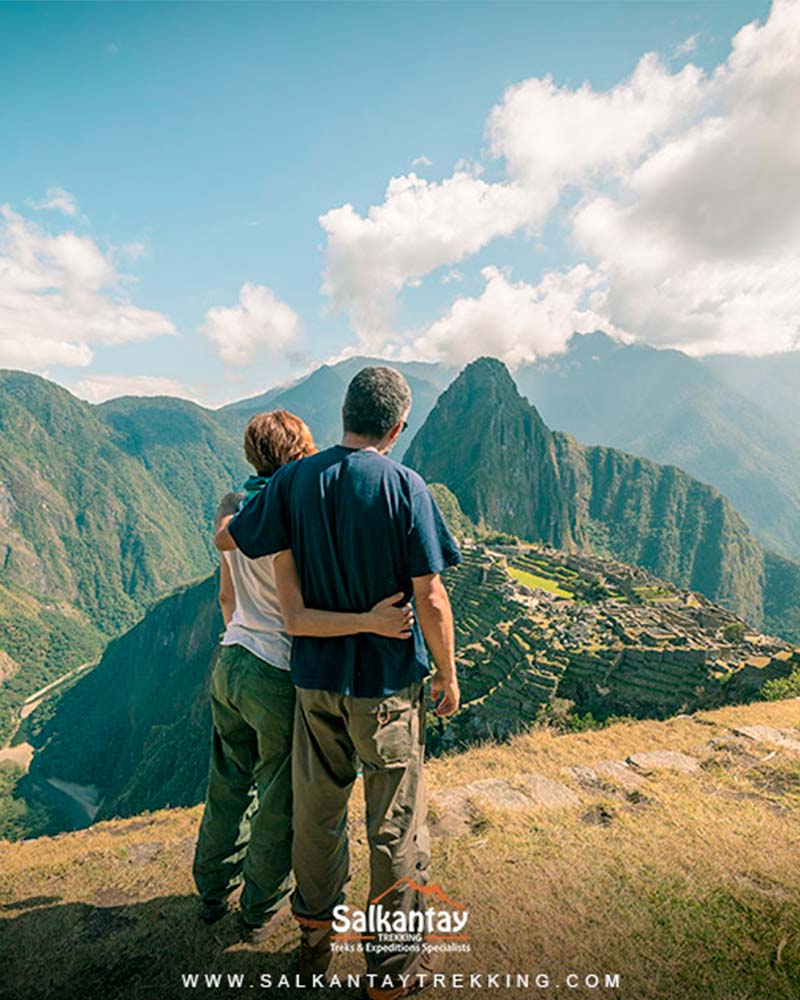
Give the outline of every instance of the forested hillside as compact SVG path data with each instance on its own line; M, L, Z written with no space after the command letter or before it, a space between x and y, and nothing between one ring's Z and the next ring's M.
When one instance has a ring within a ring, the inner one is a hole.
M168 399L123 399L95 408L45 379L19 372L0 371L0 645L5 661L0 689L0 740L10 735L15 711L26 695L99 653L106 640L131 625L153 601L179 584L210 570L215 562L209 528L217 499L240 479L245 467L240 443L206 410L183 401Z

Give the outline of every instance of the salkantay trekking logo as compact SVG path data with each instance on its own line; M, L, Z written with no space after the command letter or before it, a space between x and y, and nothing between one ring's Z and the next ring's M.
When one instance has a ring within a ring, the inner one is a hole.
M466 906L450 899L438 884L421 885L409 878L402 878L385 891L370 901L366 909L351 908L344 904L335 907L333 913L333 942L335 950L381 952L391 950L415 952L440 950L453 951L471 951L470 938L466 933L470 912ZM415 892L427 905L400 909L387 907L383 901L402 887Z

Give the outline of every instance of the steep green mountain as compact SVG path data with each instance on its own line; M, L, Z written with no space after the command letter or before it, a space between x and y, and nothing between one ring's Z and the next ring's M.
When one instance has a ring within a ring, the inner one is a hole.
M800 397L796 389L800 383L800 349L761 357L751 357L739 355L714 355L703 358L701 363L729 386L732 390L746 397L770 415L778 426L783 428L793 435L797 434L800 426Z
M768 631L785 636L795 642L800 643L800 571L797 563L770 552L765 552L765 575L766 579L764 596L765 626Z
M0 742L11 733L15 709L32 692L100 653L104 641L138 619L150 603L179 584L208 570L214 565L209 527L218 498L240 479L244 469L241 445L213 414L185 401L166 399L122 399L94 408L44 379L20 372L0 371L0 565L3 579L0 594L0 651L7 665L0 680Z
M568 432L587 444L608 445L650 458L658 463L676 465L705 482L715 485L733 504L763 543L790 557L800 555L800 432L777 419L767 401L768 392L756 392L752 398L721 378L713 358L704 363L675 350L657 350L642 344L624 345L601 333L573 336L565 354L519 369L515 377L521 392L534 402L549 425Z
M217 575L181 589L158 603L134 628L109 644L99 665L60 697L54 715L33 738L40 749L19 791L32 803L52 803L54 794L47 778L103 789L103 801L97 818L135 814L160 804L185 805L199 801L204 794L209 742L208 672L223 624L216 599Z
M206 543L174 492L149 474L141 459L124 452L118 434L96 410L44 379L16 372L0 373L0 480L3 486L5 516L0 530L5 584L75 604L105 631L112 633L129 622L155 597L209 565Z
M766 580L767 568L774 575L774 560L765 561L763 550L732 506L718 491L674 467L660 465L611 448L582 446L569 435L549 430L536 409L521 397L504 364L486 357L470 365L444 393L407 452L407 461L428 479L443 482L456 494L466 514L528 539L563 547L588 549L639 565L676 585L698 591L756 623L763 623L765 592L775 595L770 621L781 619L784 634L794 634L783 624L788 591ZM786 575L800 574L800 565L782 562Z
M416 362L399 362L355 356L333 365L324 365L290 386L274 388L262 395L230 404L219 411L219 418L239 435L248 419L260 410L283 408L295 413L307 422L319 447L325 447L337 442L341 434L341 409L348 382L361 367L373 364L388 364L400 370L408 381L413 395L413 404L406 436L409 442L432 408L439 394L456 374L454 370L440 364Z
M250 471L244 457L241 434L234 433L215 413L186 400L168 397L125 397L109 401L97 407L96 414L114 430L116 444L126 454L142 463L154 481L176 500L205 544L209 553L213 552L213 540L209 530L220 499L235 483L241 483Z

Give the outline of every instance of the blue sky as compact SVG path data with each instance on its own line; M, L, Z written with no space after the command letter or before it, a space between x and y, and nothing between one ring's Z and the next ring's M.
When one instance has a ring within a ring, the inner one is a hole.
M209 403L251 394L356 345L399 355L449 359L452 342L479 341L491 302L480 300L490 285L497 296L491 317L543 302L542 274L563 274L582 261L595 275L581 286L583 313L607 318L622 334L658 342L658 315L639 317L615 275L626 272L624 260L603 262L582 219L580 248L576 250L575 207L608 192L623 205L644 157L686 136L709 109L698 107L689 123L671 110L668 123L634 141L624 166L592 173L591 192L582 177L559 189L556 206L518 213L496 233L490 224L475 248L466 232L449 237L449 251L429 251L434 235L420 235L418 267L413 233L402 263L391 260L394 221L369 239L340 226L326 233L318 218L349 202L360 219L384 201L388 179L415 171L430 184L452 177L455 165L489 185L511 184L508 154L492 157L486 121L511 85L549 75L564 94L576 94L585 80L598 96L624 84L646 52L657 52L670 82L689 61L704 74L690 86L711 89L713 71L728 59L732 38L744 24L770 15L766 3L563 3L7 4L0 7L0 202L10 207L21 233L47 257L47 238L70 232L88 241L115 269L107 284L91 283L91 293L159 314L175 333L130 336L114 313L102 320L123 326L80 342L79 363L64 364L66 354L25 347L37 335L17 285L7 314L0 303L0 338L11 345L2 363L37 370L95 399L119 386L144 391L166 378ZM558 349L562 335L546 330L520 352L514 331L498 344L512 363ZM735 325L728 315L715 329L686 336L687 348L736 350ZM218 315L215 341L209 338L208 310L236 308L244 283L265 287L255 313ZM332 243L343 254L332 293L321 289ZM703 98L735 122L735 96L712 93ZM515 114L507 134L531 135L538 123ZM68 211L41 207L60 190L72 196ZM371 280L387 283L378 307L365 300ZM237 356L219 349L227 334L243 337ZM372 275L370 259L387 253L387 271ZM776 337L765 349L794 346ZM451 309L459 298L466 303L458 316ZM550 129L542 142L560 144ZM574 128L566 140L581 145ZM665 341L682 343L674 330ZM273 319L278 304L289 309Z

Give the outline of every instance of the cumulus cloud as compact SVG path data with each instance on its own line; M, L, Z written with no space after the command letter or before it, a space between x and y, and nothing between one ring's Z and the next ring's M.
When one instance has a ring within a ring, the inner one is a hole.
M507 275L495 267L483 268L482 275L486 284L481 296L458 298L447 313L416 338L401 352L401 356L426 360L443 360L463 365L483 353L498 357L513 367L540 357L562 352L573 332L591 332L599 328L612 330L604 310L605 300L604 278L585 265L579 265L565 273L552 272L544 275L536 285L511 281Z
M759 353L800 347L800 285L795 276L800 253L800 129L796 126L800 81L800 2L776 0L765 24L753 22L736 33L729 58L710 75L690 63L674 72L653 52L642 56L631 75L608 89L560 86L550 77L526 79L508 88L485 123L489 154L504 171L499 180L485 181L480 165L459 164L446 179L431 183L412 174L391 179L383 201L362 215L348 204L320 218L327 235L324 287L334 309L345 311L363 346L376 350L404 339L395 328L398 294L439 268L450 270L499 238L522 230L532 239L570 191L572 207L561 210L575 264L583 261L602 285L606 318L613 327L654 344L676 346L697 354L720 351ZM459 323L477 324L487 301L511 296L495 274L480 299L457 299L446 316L429 330L439 354L447 343L459 359L466 348L448 333ZM690 36L673 55L689 55L697 46L697 36ZM492 335L486 325L485 333L502 353L505 337ZM557 330L550 341L539 336L537 344L560 344ZM497 323L510 321L500 308Z
M103 252L90 237L70 232L50 235L5 205L0 207L0 365L38 371L51 364L88 365L91 361L93 344L120 344L175 333L174 325L163 314L134 306L127 297L125 276L118 273L109 255Z
M689 64L676 74L672 74L656 54L643 55L631 76L610 90L597 92L587 83L576 89L556 86L551 76L530 79L508 88L501 103L489 114L488 131L493 155L504 159L509 176L537 194L548 211L554 207L564 187L586 184L599 176L616 176L650 148L656 140L696 112L703 71Z
M644 55L631 76L609 92L595 92L587 83L576 90L557 87L551 77L527 80L508 89L486 123L491 155L505 164L506 178L492 183L482 180L482 165L459 162L451 176L432 183L413 174L391 178L383 202L361 215L349 204L325 213L319 220L327 234L326 267L323 288L335 310L344 310L365 345L389 335L396 316L398 293L441 266L454 264L523 227L533 231L556 206L564 189L603 175L615 175L679 122L692 114L702 71L691 65L672 75L656 55Z
M37 210L54 210L59 211L68 216L73 217L77 216L79 211L77 200L73 194L61 187L52 187L47 190L45 197L41 200L37 202L31 202L31 207Z
M247 282L241 287L238 304L231 307L216 307L208 310L202 330L216 347L223 364L239 367L250 365L260 350L270 357L279 356L296 343L300 336L300 321L296 312L288 305L277 298L272 290L264 286Z
M92 403L100 403L112 398L129 395L138 396L174 396L198 402L197 395L194 390L177 380L166 377L139 375L97 374L81 379L71 390L76 396Z
M529 214L530 200L524 191L511 183L490 184L468 171L459 171L441 182L429 182L413 173L390 180L383 204L371 207L364 218L349 204L333 210L319 218L328 236L326 267L323 288L335 309L347 312L356 331L365 338L390 334L396 311L396 296L401 290L441 266L456 262L480 250L496 237L512 233Z
M595 259L608 277L608 310L615 321L650 343L678 347L696 354L725 351L758 354L800 347L800 283L797 279L797 261L800 256L800 131L797 126L797 104L800 91L800 5L784 0L775 4L766 25L749 24L735 36L730 58L701 88L707 113L646 156L626 176L617 194L589 197L574 215L574 235L579 250Z
M417 157L412 161L411 166L413 170L419 169L432 166L432 161L424 154Z

